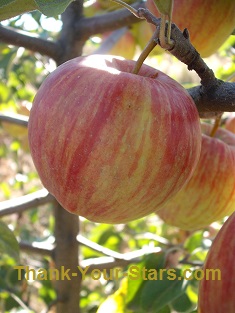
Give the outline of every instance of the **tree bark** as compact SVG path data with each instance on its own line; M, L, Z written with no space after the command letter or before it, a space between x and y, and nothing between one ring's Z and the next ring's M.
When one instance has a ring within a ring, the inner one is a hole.
M78 234L79 230L79 224L78 217L64 210L58 202L54 207L55 224L55 228L54 233L56 240L54 254L55 268L59 270L60 273L64 267L64 271L68 270L68 277L64 276L64 277L61 276L59 280L56 280L57 304L57 313L79 313L80 311L79 304L80 296L81 278L77 269L78 264L79 246L76 238ZM72 273L77 273L77 276L73 276Z

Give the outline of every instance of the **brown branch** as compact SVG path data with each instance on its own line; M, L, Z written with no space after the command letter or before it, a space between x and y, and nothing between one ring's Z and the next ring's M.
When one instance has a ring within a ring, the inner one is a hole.
M193 99L201 116L205 113L216 112L219 114L222 112L235 112L235 83L228 82L218 81L219 83L209 88L201 86L196 86L187 90Z
M30 209L47 203L55 201L55 198L45 189L43 189L27 195L25 195L17 198L4 201L0 202L0 217L16 213L21 213L28 209Z
M235 83L224 82L216 78L212 70L211 70L200 56L200 55L191 43L187 29L182 32L175 24L171 24L171 39L172 43L170 44L161 43L159 39L160 35L160 31L161 19L156 17L148 10L144 8L139 8L137 11L139 17L141 18L145 17L146 21L156 26L156 36L155 41L159 43L160 46L169 52L179 60L187 65L189 70L194 70L201 79L201 86L190 88L188 91L195 103L201 117L214 117L223 112L231 112L235 111ZM164 33L167 34L167 26ZM210 115L204 115L210 111Z
M56 61L58 66L68 60L82 55L83 48L88 38L89 37L83 38L82 33L76 33L76 28L75 26L77 21L80 21L84 19L83 14L83 0L77 0L70 3L70 4L65 11L61 16L62 20L62 27L57 44L61 47L62 51L59 58Z
M187 65L189 70L194 70L198 75L201 79L201 84L206 86L213 85L217 84L217 80L214 75L213 71L211 70L200 56L200 55L191 43L187 29L182 32L173 22L171 25L171 39L172 43L170 45L165 43L168 41L166 40L162 44L159 39L160 35L161 19L156 17L147 9L143 8L139 8L137 11L140 18L145 17L146 21L156 26L157 31L155 41L157 41L161 47L169 52L179 60ZM167 26L164 33L167 34Z
M122 9L107 13L106 13L89 18L83 18L77 21L75 25L76 36L82 37L86 39L93 35L106 32L107 31L111 31L125 26L129 26L135 23L140 22L140 19L139 19L126 9ZM137 2L131 6L135 8L139 8L140 4L143 8L144 6L143 2Z
M61 47L57 43L37 37L33 37L32 34L14 29L9 27L4 27L0 25L0 42L5 42L3 43L9 44L20 47L23 47L29 50L40 53L40 54L45 55L52 58L56 61L58 59L62 52Z

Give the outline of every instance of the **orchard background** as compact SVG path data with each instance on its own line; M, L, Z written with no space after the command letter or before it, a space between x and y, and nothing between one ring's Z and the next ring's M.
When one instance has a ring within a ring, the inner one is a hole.
M131 59L137 60L146 43L140 36L142 26L145 35L149 30L147 21L139 19L113 2L101 0L97 1L64 1L52 4L43 1L29 2L23 5L18 1L19 5L11 1L6 1L7 5L0 7L0 17L2 21L0 27L0 150L0 279L0 312L121 312L150 312L159 313L182 312L197 312L198 288L199 280L157 280L153 281L141 279L128 281L120 274L118 278L108 280L102 277L96 281L89 275L93 269L105 270L122 267L122 273L128 272L131 266L136 265L140 268L159 269L175 268L180 276L186 268L195 271L201 268L213 240L224 222L225 218L197 231L186 231L166 224L155 214L124 224L111 225L94 223L71 214L64 210L54 198L43 187L35 169L30 154L27 136L27 122L33 99L39 87L47 75L59 65L77 56L97 53L118 55ZM176 80L186 88L191 88L200 84L200 77L194 72L188 71L187 67L168 52L159 52L158 46L144 62L164 72ZM235 65L235 37L231 35L215 54L205 59L206 64L213 69L216 77L224 81L234 81ZM69 280L31 279L19 278L14 266L27 266L36 270L40 268L50 269L63 267L79 274ZM216 117L221 110L221 105L226 105L225 112L234 112L234 92L222 104L215 98L206 107L210 117ZM78 264L83 268L90 266L84 281L77 268ZM225 113L222 117L222 126L225 120L233 113ZM144 3L133 3L134 8L145 7ZM198 107L201 115L205 115L199 103ZM214 118L206 121L214 124ZM40 10L24 13L38 8Z

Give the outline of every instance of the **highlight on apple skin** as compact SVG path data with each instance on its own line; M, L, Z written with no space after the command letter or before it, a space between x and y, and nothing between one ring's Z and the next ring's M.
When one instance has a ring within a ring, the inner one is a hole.
M187 230L193 230L200 229L209 225L213 222L217 221L230 214L235 210L235 135L225 129L219 128L214 137L209 137L212 126L204 123L202 126L203 137L202 135L202 145L200 158L194 174L187 184L170 200L157 212L157 215L168 224L174 226Z
M204 265L204 271L205 273L207 268L212 273L211 268L216 270L214 278L213 280L211 275L206 279L205 275L199 284L198 309L198 313L234 313L235 303L234 291L235 289L235 235L234 237L235 229L235 211L226 221L216 236L208 253Z
M41 86L34 100L29 119L29 142L33 161L43 184L65 209L72 213L80 215L94 222L109 223L125 223L145 216L155 211L179 191L192 175L199 159L201 147L201 130L199 116L195 105L191 98L181 85L163 73L146 65L142 66L138 75L132 73L135 62L118 57L99 55L92 55L85 57L78 57L63 64L50 74Z
M203 0L174 0L172 20L179 28L182 32L186 28L189 30L190 40L202 57L207 57L215 53L218 49L232 33L235 27L235 4L234 0L211 0L207 1ZM147 7L155 16L160 17L160 15L154 3L154 0L147 0ZM155 26L151 24L151 25L154 32Z

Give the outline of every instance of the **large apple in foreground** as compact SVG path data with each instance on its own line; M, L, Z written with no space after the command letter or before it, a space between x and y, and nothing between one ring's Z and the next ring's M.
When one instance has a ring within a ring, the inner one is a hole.
M202 132L203 132L201 153L199 161L195 171L189 182L182 188L180 192L164 205L161 210L157 211L158 216L164 220L168 224L187 230L200 229L232 213L235 209L235 135L221 128L218 129L214 137L209 136L212 126L208 124L202 124Z
M233 31L235 27L235 0L174 0L172 21L183 31L186 27L189 31L191 41L202 57L207 57L216 52L219 47L220 47ZM147 0L147 8L155 15L159 17L160 15L154 3L154 0ZM153 31L156 27L151 24Z
M199 158L201 145L201 131L198 113L193 101L184 89L179 84L163 73L146 65L142 66L138 75L132 73L135 62L118 57L99 55L92 55L85 57L79 57L65 63L56 69L44 82L35 97L29 120L29 141L33 160L42 182L47 189L52 193L65 209L95 222L110 223L124 223L147 215L155 211L180 190L192 175Z
M235 211L223 225L213 242L211 247L207 255L204 265L204 271L205 275L199 284L198 313L235 313L235 299L234 295L235 285L235 218ZM214 277L212 276L213 270L216 270ZM207 278L206 273L210 274Z

